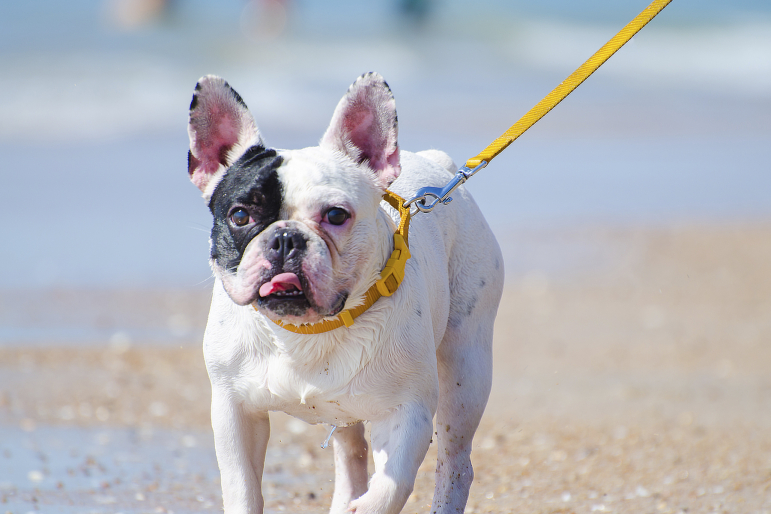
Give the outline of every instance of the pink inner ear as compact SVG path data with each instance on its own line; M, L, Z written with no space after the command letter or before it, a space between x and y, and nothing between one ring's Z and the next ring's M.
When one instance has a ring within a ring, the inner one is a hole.
M221 113L214 110L209 115L207 121L218 120L216 124L203 124L196 135L194 158L201 163L199 171L211 175L219 169L219 165L227 165L227 155L230 150L238 141L238 130L240 126L240 121L234 113L226 111Z
M368 160L371 167L376 170L382 169L382 164L380 156L384 143L382 134L379 132L377 124L374 121L374 115L368 110L364 108L352 112L344 119L344 131L348 133L349 140L360 152L359 161Z
M188 131L190 139L189 172L192 182L204 191L212 178L222 166L226 167L233 163L229 161L235 157L231 152L240 145L245 147L261 142L256 125L241 97L223 79L213 76L207 76L199 80L190 108Z
M388 165L389 165L395 169L400 169L400 164L399 149L397 145L391 154L387 156L387 161Z
M353 104L349 109L342 123L344 132L348 134L348 140L359 152L357 158L358 162L367 161L370 168L377 173L379 181L386 188L397 177L400 171L399 152L398 145L388 132L388 122L377 118L377 110L371 106L366 105L362 100Z
M378 182L382 187L387 187L400 173L397 123L396 118L395 103L390 90L382 77L373 72L362 76L352 85L348 92L341 100L336 109L329 127L322 139L321 144L343 153L358 163L366 162L375 174Z

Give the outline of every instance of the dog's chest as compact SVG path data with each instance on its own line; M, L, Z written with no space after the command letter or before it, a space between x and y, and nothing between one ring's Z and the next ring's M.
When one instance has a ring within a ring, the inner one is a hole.
M366 357L362 354L349 353L343 356L332 354L312 362L303 362L288 354L274 354L256 359L249 359L242 362L238 379L233 383L240 396L255 409L281 411L313 424L322 423L339 426L346 426L362 420L373 419L390 406L388 401L379 401L366 382L358 379L366 366L361 363Z

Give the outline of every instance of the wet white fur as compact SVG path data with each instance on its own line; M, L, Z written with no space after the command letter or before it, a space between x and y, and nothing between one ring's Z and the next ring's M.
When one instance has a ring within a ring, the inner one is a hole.
M217 281L203 347L213 388L212 421L227 513L261 512L260 480L269 432L268 410L283 411L311 423L354 424L335 433L334 448L338 474L332 512L343 512L350 506L358 512L398 512L405 503L433 434L432 419L442 396L436 430L440 447L434 512L452 512L465 502L473 475L469 458L472 439L483 410L490 388L492 326L499 300L503 276L502 258L490 231L467 193L461 188L450 205L431 214L420 214L413 220L409 243L414 257L408 262L405 281L393 297L381 299L350 328L309 336L293 334L268 321L251 307L234 304ZM423 185L442 185L450 173L425 157L402 152L402 175L391 188L405 197ZM366 446L359 420L372 423L372 445L376 468L366 493ZM392 230L382 211L377 215L379 232L386 234ZM472 299L477 299L471 316L463 316ZM381 248L377 252L383 261L391 248ZM450 316L457 317L452 327L447 327Z
M382 298L351 326L316 335L296 335L277 326L250 305L240 306L228 296L220 279L216 280L204 344L205 359L212 385L212 419L226 514L262 512L261 480L269 431L268 411L282 411L306 421L340 426L333 436L336 480L331 512L392 513L400 512L413 488L416 474L435 432L439 450L432 513L463 512L473 475L470 459L472 440L486 403L491 385L493 324L503 284L503 260L493 235L468 192L462 187L453 194L453 203L413 218L409 235L412 257L407 263L405 280L394 296ZM305 208L319 198L319 190L342 195L336 201L352 203L360 233L340 243L354 246L357 239L366 242L355 253L356 271L339 262L330 263L330 287L337 287L346 277L355 277L346 308L352 306L375 279L391 251L395 214L377 200L381 193L374 181L357 178L363 167L324 147L280 152L285 161L279 171L284 190L286 210L280 217L301 219ZM451 176L452 160L445 154L434 150L416 154L401 152L401 174L389 189L406 198L423 186L443 186ZM371 423L371 444L376 469L369 480L363 422Z

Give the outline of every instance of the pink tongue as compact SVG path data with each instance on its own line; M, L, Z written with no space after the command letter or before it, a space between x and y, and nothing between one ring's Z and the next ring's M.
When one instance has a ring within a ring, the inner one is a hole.
M270 282L264 284L260 287L258 292L261 297L266 297L277 291L282 291L294 288L302 291L300 281L296 274L292 273L282 273L272 278Z

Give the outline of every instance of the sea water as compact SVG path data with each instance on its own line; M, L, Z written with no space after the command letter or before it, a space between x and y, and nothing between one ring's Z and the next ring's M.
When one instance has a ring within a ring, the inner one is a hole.
M115 1L79 0L75 2L4 3L0 10L0 171L4 199L0 204L0 226L4 251L0 253L0 288L196 286L211 280L207 260L210 214L186 176L186 116L193 85L202 74L222 74L246 99L268 144L285 149L317 144L344 89L362 72L376 69L388 79L397 98L402 149L443 148L461 165L506 129L645 6L630 2L541 2L433 2L422 25L400 17L396 2L289 3L284 32L269 38L248 31L242 2L175 2L157 18L132 29L118 26L110 14ZM502 239L514 229L558 225L768 219L771 169L771 8L761 0L725 3L678 0L669 7L581 87L467 185Z

